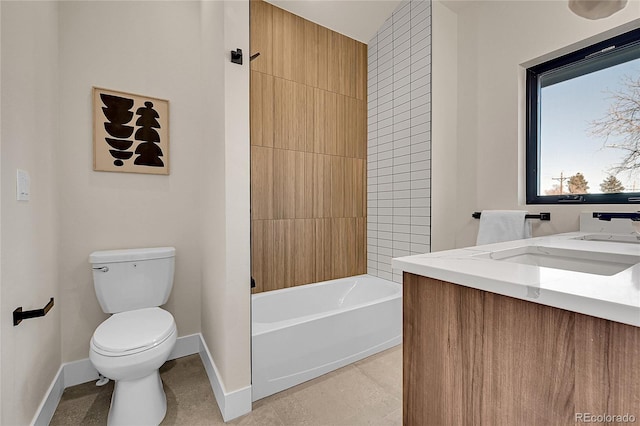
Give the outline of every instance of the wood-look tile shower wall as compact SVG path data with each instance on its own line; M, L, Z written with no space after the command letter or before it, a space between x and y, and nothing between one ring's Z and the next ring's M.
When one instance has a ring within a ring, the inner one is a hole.
M259 52L260 56L251 62L251 153L252 275L256 283L255 292L267 291L331 279L366 273L366 195L367 46L262 1L250 1L251 54Z

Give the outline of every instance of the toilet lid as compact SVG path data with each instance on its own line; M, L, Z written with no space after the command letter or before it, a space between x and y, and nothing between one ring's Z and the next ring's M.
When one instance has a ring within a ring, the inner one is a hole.
M97 327L93 337L93 343L97 349L111 353L138 352L155 346L163 342L175 329L175 322L173 317L169 312L157 307L153 307L118 313L113 315Z

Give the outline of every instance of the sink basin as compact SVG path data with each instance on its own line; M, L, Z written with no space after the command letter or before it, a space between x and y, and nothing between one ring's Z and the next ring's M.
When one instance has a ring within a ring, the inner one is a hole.
M596 241L615 242L636 244L640 244L640 235L626 234L590 234L579 237L573 238L575 240Z
M640 255L633 255L603 252L598 252L539 246L525 246L516 248L474 255L475 258L486 259L565 270L608 276L614 275L640 262Z

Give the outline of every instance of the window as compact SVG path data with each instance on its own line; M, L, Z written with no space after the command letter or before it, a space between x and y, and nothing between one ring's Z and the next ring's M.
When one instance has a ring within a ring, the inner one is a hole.
M528 204L581 203L601 203L622 204L640 202L640 28L527 69L526 195Z

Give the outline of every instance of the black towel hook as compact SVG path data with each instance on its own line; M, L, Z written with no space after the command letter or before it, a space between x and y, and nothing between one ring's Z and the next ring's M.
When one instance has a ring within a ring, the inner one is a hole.
M231 50L231 62L234 63L241 65L243 64L243 56L242 49L238 48L235 51Z

